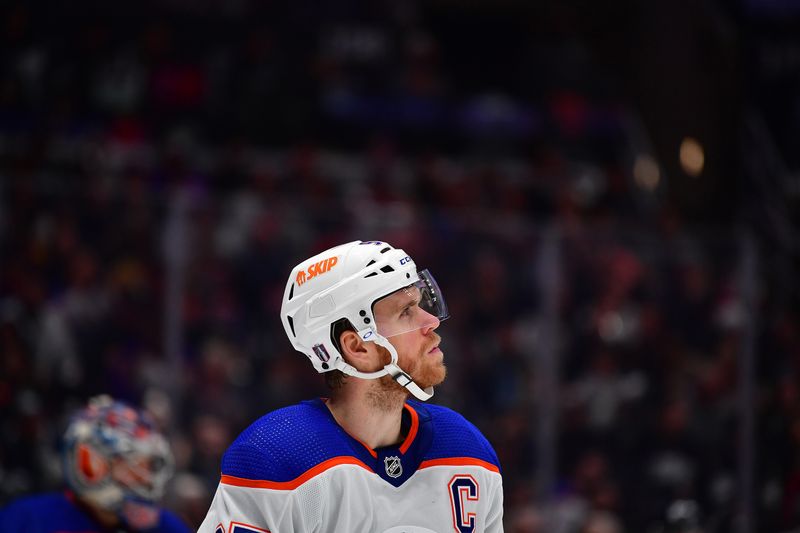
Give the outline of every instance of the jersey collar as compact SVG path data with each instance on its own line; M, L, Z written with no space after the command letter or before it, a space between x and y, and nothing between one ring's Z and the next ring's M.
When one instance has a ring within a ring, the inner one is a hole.
M403 426L407 428L405 437L401 443L374 449L370 447L338 426L344 435L348 438L355 457L362 461L387 482L398 487L410 477L416 471L432 441L432 435L428 416L425 411L420 412L418 407L405 402L403 412ZM320 403L321 407L327 412L334 424L335 420L325 404L326 398L321 398Z

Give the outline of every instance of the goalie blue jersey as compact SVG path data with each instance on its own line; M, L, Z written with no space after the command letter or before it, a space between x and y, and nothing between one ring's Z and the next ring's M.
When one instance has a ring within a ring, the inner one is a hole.
M323 400L317 399L275 411L261 418L242 433L226 452L222 462L222 476L209 512L199 531L204 533L373 532L502 532L503 496L500 466L493 448L480 432L460 415L444 407L408 400L404 410L406 436L402 443L374 450L348 434L334 419Z
M19 499L0 510L0 531L7 533L107 533L108 530L101 527L77 504L69 493L48 493ZM186 533L190 531L176 515L162 509L157 527L142 531L142 533Z

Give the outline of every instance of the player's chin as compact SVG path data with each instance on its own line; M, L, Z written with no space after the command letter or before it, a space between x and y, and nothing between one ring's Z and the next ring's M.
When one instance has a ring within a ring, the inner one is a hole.
M441 362L437 362L427 368L422 380L424 383L424 387L434 386L434 387L440 384L445 380L447 373L447 367Z

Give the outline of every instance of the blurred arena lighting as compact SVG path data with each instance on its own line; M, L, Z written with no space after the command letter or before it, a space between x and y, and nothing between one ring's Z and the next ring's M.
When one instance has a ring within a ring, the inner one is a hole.
M634 180L639 187L649 192L656 190L660 182L661 178L659 167L657 163L652 156L645 154L639 154L636 158L634 163L633 172Z
M704 151L702 146L694 137L685 137L682 141L680 147L679 156L682 169L691 177L699 177L703 170L705 159Z

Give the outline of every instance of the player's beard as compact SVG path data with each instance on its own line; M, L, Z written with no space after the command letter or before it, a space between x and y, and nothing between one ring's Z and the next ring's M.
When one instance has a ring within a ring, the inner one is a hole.
M440 339L437 335L435 343L427 344L415 357L398 361L400 368L410 375L416 384L423 389L436 386L444 381L447 371L441 354L429 354L433 346L438 346ZM374 387L370 389L367 395L368 400L374 407L388 412L399 403L403 403L410 393L406 388L400 385L391 376L384 376L377 379ZM387 364L391 357L386 350Z
M413 361L407 362L401 362L401 366L422 389L426 388L436 386L442 383L446 376L447 370L443 360L443 353L437 353L433 354L429 353L433 346L438 345L439 339L437 335L437 339L436 344L427 346L421 351ZM405 364L408 368L402 365Z

